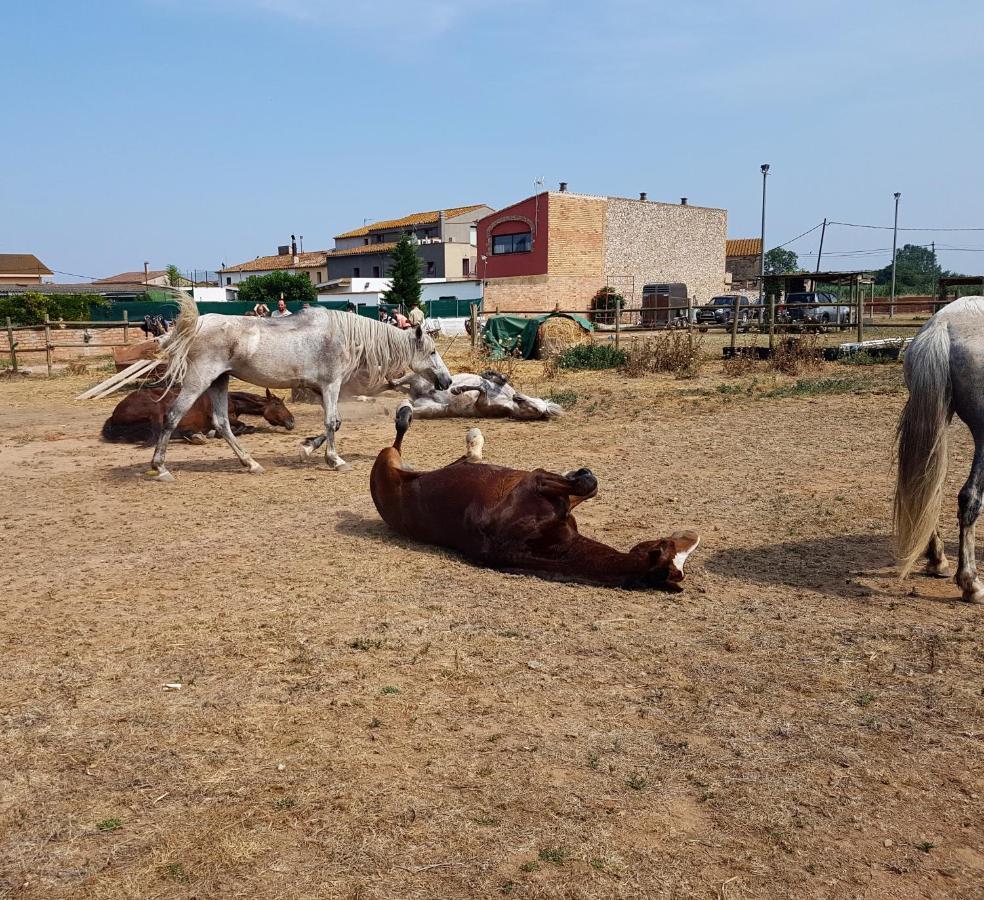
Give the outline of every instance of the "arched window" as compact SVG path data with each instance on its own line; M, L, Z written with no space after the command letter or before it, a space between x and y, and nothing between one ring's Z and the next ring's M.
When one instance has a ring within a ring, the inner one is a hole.
M500 255L516 253L526 253L532 251L532 234L529 222L522 220L509 220L499 223L493 227L491 237L491 249L493 255Z

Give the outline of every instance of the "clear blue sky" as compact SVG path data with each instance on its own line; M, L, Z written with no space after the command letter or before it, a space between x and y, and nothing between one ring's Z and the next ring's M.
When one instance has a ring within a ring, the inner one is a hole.
M4 3L0 83L4 135L0 143L0 251L33 251L53 269L95 276L173 262L186 269L230 264L271 252L293 232L304 235L305 250L330 247L333 235L372 219L476 201L500 207L532 193L535 177L582 192L678 201L728 208L730 236L758 235L761 162L770 162L768 247L789 239L826 217L842 221L891 225L894 190L903 191L900 225L984 226L982 87L984 83L984 4L977 2L703 2L496 0L106 0ZM824 251L891 247L891 233L833 228ZM904 240L984 248L984 232L940 234L905 234ZM984 253L941 253L944 266L966 272L984 271ZM863 266L884 265L891 253L860 259ZM816 232L792 248L816 251Z

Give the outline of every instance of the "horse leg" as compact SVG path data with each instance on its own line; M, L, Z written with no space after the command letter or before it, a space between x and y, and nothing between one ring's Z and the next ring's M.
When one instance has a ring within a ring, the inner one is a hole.
M944 543L937 528L930 540L926 552L927 562L925 573L930 576L944 578L949 577L950 571L950 566L945 554Z
M196 373L189 373L177 397L165 416L163 427L157 441L151 464L151 469L146 473L146 477L162 482L173 482L174 478L165 466L166 449L173 433L181 419L185 416L207 387L207 382Z
M984 602L984 585L978 577L976 562L975 539L975 525L981 509L982 497L984 493L984 441L978 442L975 433L975 453L970 474L959 495L958 502L958 519L960 527L960 536L958 566L955 581L962 590L964 600L970 602Z
M338 411L338 397L341 385L340 379L322 387L322 399L325 417L325 434L326 438L325 459L329 468L344 471L350 468L346 462L336 453L335 442L335 434L341 426L341 421Z
M264 470L261 465L252 459L233 434L229 418L228 405L228 395L229 375L226 373L218 377L208 388L208 392L212 405L212 418L215 429L227 442L243 466L248 468L253 473L260 473Z

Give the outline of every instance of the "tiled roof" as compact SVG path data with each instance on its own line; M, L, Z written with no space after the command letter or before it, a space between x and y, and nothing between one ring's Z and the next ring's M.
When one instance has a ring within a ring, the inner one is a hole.
M345 233L337 235L335 239L365 236L376 231L397 229L411 226L438 223L441 210L416 213L400 218L375 222ZM442 210L446 218L451 218L482 208L485 204L473 204L466 206Z
M122 273L97 280L92 283L96 284L129 283L144 283L145 277L143 271L133 271ZM147 273L147 279L160 278L168 273L164 270L149 270Z
M2 253L0 257L0 273L7 275L13 274L36 275L50 275L55 274L43 264L34 254Z
M244 272L267 271L296 268L310 268L325 265L327 251L322 250L299 253L296 267L293 261L293 256L289 254L258 257L252 260L239 264L225 267L220 272Z
M741 239L728 239L726 242L726 257L740 257L759 256L762 248L762 243L760 238L743 238Z
M365 255L380 253L389 253L396 248L397 243L393 242L388 242L384 243L377 243L360 246L352 248L331 250L327 253L331 257Z

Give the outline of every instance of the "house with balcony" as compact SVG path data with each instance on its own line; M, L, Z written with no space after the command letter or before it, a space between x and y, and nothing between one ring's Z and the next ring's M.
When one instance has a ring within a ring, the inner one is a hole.
M402 235L409 234L415 242L421 266L421 277L425 279L474 279L477 264L476 229L478 220L492 212L492 208L484 204L473 204L468 206L414 213L398 218L374 222L336 236L334 248L326 253L327 283L343 279L379 279L387 276L392 252Z

